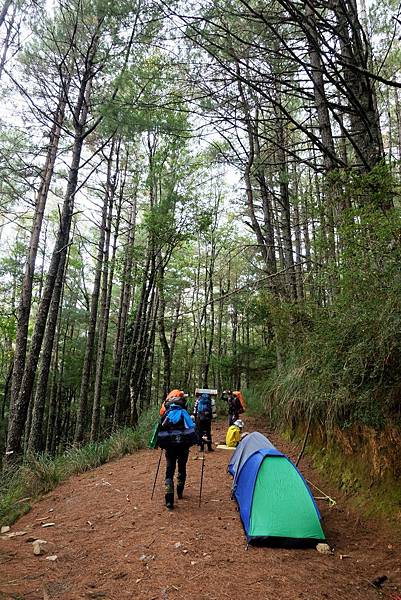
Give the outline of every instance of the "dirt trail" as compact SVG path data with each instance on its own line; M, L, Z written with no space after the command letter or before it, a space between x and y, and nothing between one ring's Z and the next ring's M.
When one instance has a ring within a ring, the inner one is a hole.
M315 549L297 550L247 547L235 502L230 500L231 478L225 473L230 453L220 449L206 456L202 506L198 508L201 460L194 460L198 453L192 448L185 497L171 513L163 507L162 468L153 502L150 496L159 451L144 450L67 481L34 505L33 509L13 526L12 531L27 531L24 536L0 540L0 599L71 600L88 598L158 600L220 600L224 599L303 600L341 599L364 600L395 597L396 590L401 590L401 541L388 536L376 522L362 520L348 508L346 500L328 486L304 460L301 466L303 474L337 499L338 503L334 509L319 501L329 544L336 549L332 556L321 555ZM34 557L29 537L47 540L46 555ZM269 435L273 442L291 457L295 458L294 448L276 436ZM370 582L382 575L389 577L380 592ZM224 424L215 426L215 441L224 437ZM57 555L57 561L47 561L47 555ZM55 522L54 527L42 528L45 522ZM340 555L349 556L341 560Z

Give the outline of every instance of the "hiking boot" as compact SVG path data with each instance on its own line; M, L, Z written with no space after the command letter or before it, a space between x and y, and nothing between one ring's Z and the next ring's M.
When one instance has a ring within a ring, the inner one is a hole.
M184 486L182 485L177 485L177 495L178 499L182 499L183 497Z
M166 493L165 496L165 504L168 509L171 510L174 508L174 493Z

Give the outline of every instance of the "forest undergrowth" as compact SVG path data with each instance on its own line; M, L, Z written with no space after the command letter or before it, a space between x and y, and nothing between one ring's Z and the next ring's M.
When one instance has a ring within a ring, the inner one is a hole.
M308 418L292 418L279 411L275 402L280 401L280 393L284 393L276 373L276 379L272 376L269 381L246 390L247 410L244 420L249 416L256 417L263 426L278 433L285 439L294 444L299 454L306 440L306 445L303 453L322 474L330 487L334 486L346 496L357 511L368 517L375 517L386 520L401 527L401 490L398 476L394 474L394 467L389 465L389 457L393 452L396 435L400 445L399 432L393 426L389 436L389 428L379 431L369 426L345 427L333 426L328 430L317 420L311 420L308 434ZM372 455L376 451L378 472L372 472ZM286 378L291 379L289 372ZM382 441L387 439L387 445ZM300 466L302 472L302 459Z
M133 428L129 427L120 430L102 441L96 442L90 442L79 447L71 447L58 456L52 456L44 453L40 454L27 454L22 465L16 470L3 471L0 481L0 525L10 525L22 515L29 511L34 501L44 494L52 490L60 483L72 475L81 473L95 468L105 463L115 460L146 446L150 432L156 420L156 408L150 408L141 415L137 427Z
M187 6L183 3L70 0L53 4L6 1L0 15L0 101L16 109L0 115L0 449L2 469L0 517L14 518L29 508L30 500L68 476L122 455L143 444L140 421L176 386L192 395L196 387L249 390L249 413L267 416L269 426L301 437L310 423L309 449L326 470L339 474L344 491L361 497L362 486L371 497L388 488L384 509L398 514L401 471L401 201L401 126L399 6L394 0L324 2L270 3L217 0Z

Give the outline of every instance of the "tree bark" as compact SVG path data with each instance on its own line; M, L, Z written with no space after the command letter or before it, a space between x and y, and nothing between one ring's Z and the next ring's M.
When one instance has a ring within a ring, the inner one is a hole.
M25 365L29 322L35 266L45 207L54 170L61 132L61 127L64 120L66 103L66 95L63 89L55 112L46 159L41 175L41 182L37 193L27 259L22 285L21 294L18 310L12 383L11 390L11 406L17 401Z
M100 292L103 263L105 256L105 243L107 223L107 217L109 205L109 188L107 184L103 202L99 238L97 246L96 267L92 294L91 298L85 355L82 369L80 391L78 403L78 410L74 440L75 444L79 444L83 439L87 422L88 397L91 377L93 366L93 361ZM108 182L111 175L110 172L111 166L109 161L108 168Z
M65 253L63 253L60 260L59 269L54 289L48 317L44 339L40 366L35 393L35 398L33 408L31 428L29 433L28 450L34 452L38 452L42 450L45 444L43 437L43 421L50 368L58 319L62 304L62 297L66 267L68 259Z
M109 396L110 400L112 421L116 410L116 403L119 380L121 372L124 344L127 332L127 321L132 292L133 251L135 242L136 220L137 209L136 204L136 192L134 193L134 199L129 212L128 221L128 236L122 278L122 285L120 295L117 329L114 350L114 360L112 377Z
M117 211L112 258L110 262L110 274L109 271L109 251L114 201L115 196L118 165L113 177L111 178L111 169L108 169L109 211L107 222L106 237L104 251L101 300L100 307L99 332L99 338L96 363L92 417L91 430L91 440L94 441L99 438L100 416L101 390L102 385L105 360L109 318L111 297L111 290L113 283L114 265L120 219L121 205L120 201ZM113 152L113 147L110 158L111 163Z
M165 330L165 313L166 305L164 293L164 265L159 265L158 278L159 305L158 314L158 329L160 342L163 353L163 396L167 396L170 389L171 381L171 353Z
M7 15L8 10L12 3L12 0L5 0L5 1L1 10L0 15L0 27L1 27Z
M326 96L323 76L324 68L322 59L319 48L320 48L316 24L315 14L311 6L307 3L305 9L306 18L305 25L307 35L309 59L311 68L310 73L313 85L315 104L318 120L320 133L323 145L326 150L324 157L324 163L327 170L332 170L336 165L335 158L336 154L329 113L328 104Z
M66 323L62 345L61 360L61 368L59 373L59 348L58 339L60 335L60 328L61 324L59 319L59 323L57 331L57 339L55 345L55 352L53 353L52 362L53 367L52 370L53 374L49 394L49 401L46 432L46 453L53 453L55 444L55 434L57 410L58 391L64 369L65 355L69 326L69 322ZM74 328L72 325L71 330L71 339L73 335Z
M33 386L52 296L62 254L67 252L76 191L78 182L78 175L82 150L85 136L84 131L86 123L92 83L92 66L97 43L94 43L86 65L86 70L82 77L74 113L74 140L72 150L72 155L63 207L60 217L60 225L51 259L41 300L39 304L30 351L26 361L18 397L12 408L7 441L5 464L10 463L21 454L21 442Z
M276 149L277 164L279 183L280 227L286 272L284 277L287 284L286 297L293 301L297 301L297 293L293 254L290 207L288 162L285 150L288 143L286 138L284 128L283 117L278 111L277 118L277 135L278 143Z
M146 320L146 326L141 346L142 352L141 360L136 363L130 385L131 391L131 408L130 425L134 427L137 425L139 417L144 406L146 391L146 375L151 376L149 368L151 353L154 343L156 333L159 298L154 286L148 308L148 312Z
M17 6L15 3L13 10L12 16L6 26L6 34L3 40L2 45L2 55L0 59L0 80L1 80L3 72L7 59L7 55L12 44L12 38L11 36L15 27L15 19L17 11ZM20 25L18 23L17 28L19 29ZM1 28L1 21L0 26Z
M394 91L395 108L397 127L397 143L398 147L399 167L399 174L401 177L401 106L398 89Z
M349 92L351 135L355 148L361 161L359 165L361 172L368 172L384 158L384 149L380 126L380 118L377 106L376 94L373 83L370 77L356 70L355 67L369 72L371 57L371 49L358 17L356 2L352 0L331 0L331 5L337 21L337 33L342 52L338 57L341 62L345 81Z
M295 183L295 201L293 205L293 225L295 237L295 241L296 263L295 261L297 288L297 295L300 300L304 298L303 282L302 251L302 244L300 222L300 218L298 202L298 176L296 172L294 174Z
M130 383L135 364L138 360L138 356L140 349L140 342L143 329L145 327L146 315L146 309L150 295L154 285L155 272L154 259L152 256L152 249L148 248L147 257L143 277L142 287L134 321L131 327L127 329L127 333L124 344L125 348L122 364L122 368L120 370L113 421L113 429L117 429L121 422L129 407Z

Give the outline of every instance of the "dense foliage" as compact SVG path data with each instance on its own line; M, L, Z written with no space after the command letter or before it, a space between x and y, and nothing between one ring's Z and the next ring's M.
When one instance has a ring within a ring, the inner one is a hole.
M158 402L172 385L193 393L195 386L257 388L262 406L274 421L292 423L313 418L327 429L362 424L378 429L397 422L401 411L400 282L401 223L399 191L401 170L400 41L395 33L400 16L392 0L366 7L351 0L276 2L209 0L189 6L184 3L73 0L49 6L6 1L0 13L0 91L3 108L0 113L0 444L7 463L27 453L57 454L86 441L97 442L125 425L136 425L141 414Z

